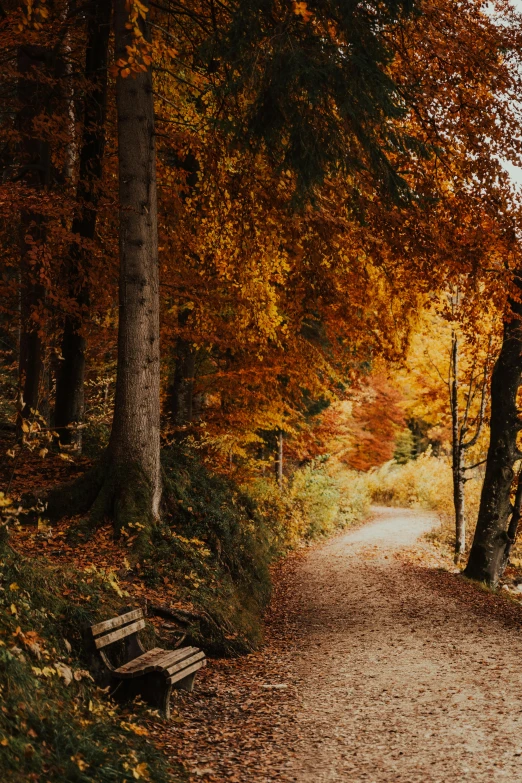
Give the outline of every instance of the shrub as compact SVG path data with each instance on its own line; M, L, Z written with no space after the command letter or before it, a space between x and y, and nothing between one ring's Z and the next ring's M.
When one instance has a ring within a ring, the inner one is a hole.
M338 525L340 506L340 493L336 481L328 474L323 466L313 463L295 472L289 490L289 495L291 503L295 504L303 521L302 536L307 539L313 539L330 534Z
M343 469L337 472L335 476L340 495L340 504L338 522L338 526L344 528L352 525L365 518L368 514L372 500L368 478L368 474L360 473L353 470Z
M284 551L296 546L302 540L310 540L331 534L337 529L341 529L357 522L367 514L371 500L367 484L367 475L338 465L329 467L326 462L314 462L297 470L282 492L273 481L259 480L248 489L271 530L271 534L278 550Z

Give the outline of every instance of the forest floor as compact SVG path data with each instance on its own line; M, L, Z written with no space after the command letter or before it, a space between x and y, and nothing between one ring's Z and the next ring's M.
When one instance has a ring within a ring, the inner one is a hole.
M517 783L522 780L522 690L519 685L522 656L522 608L505 597L479 588L447 569L423 535L438 523L432 515L410 510L377 507L369 524L291 557L276 576L276 591L267 627L267 643L262 652L235 660L211 661L198 680L193 694L177 693L172 724L154 723L154 734L173 758L184 760L189 781L244 783L349 781L353 783L457 783L465 779L478 783Z

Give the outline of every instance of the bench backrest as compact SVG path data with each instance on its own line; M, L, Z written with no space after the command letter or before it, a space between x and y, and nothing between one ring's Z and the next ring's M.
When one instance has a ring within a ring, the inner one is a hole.
M91 627L91 631L94 638L95 645L98 650L125 638L145 628L145 622L143 618L143 613L141 609L136 609L126 613L96 624Z

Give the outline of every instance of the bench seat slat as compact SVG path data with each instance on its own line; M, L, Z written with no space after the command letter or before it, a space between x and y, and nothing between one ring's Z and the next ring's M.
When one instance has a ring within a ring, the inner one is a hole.
M110 619L96 624L91 627L92 636L97 636L102 633L107 632L134 621L143 618L143 613L141 609L136 609Z
M176 650L164 650L164 655L154 662L156 667L156 670L167 669L173 664L186 658L197 652L197 648L187 647Z
M98 637L95 641L95 645L98 650L104 647L141 630L145 628L145 621L141 619L133 623L103 636Z
M168 674L172 677L175 673L182 670L188 666L190 666L197 662L205 659L205 655L202 651L198 651L187 659L183 660L183 661L171 664L167 669Z
M120 676L132 677L141 675L142 674L150 669L150 665L156 657L163 654L163 648L154 648L147 651L142 655L135 658L118 668L114 670L114 673Z
M189 647L176 650L165 650L161 648L155 648L134 659L115 670L114 674L123 679L137 677L148 673L165 671L173 664L191 656L196 652L198 652L196 648Z
M177 682L194 673L205 666L206 666L206 660L199 660L193 664L185 669L179 671L174 673L170 676L168 680L172 686Z

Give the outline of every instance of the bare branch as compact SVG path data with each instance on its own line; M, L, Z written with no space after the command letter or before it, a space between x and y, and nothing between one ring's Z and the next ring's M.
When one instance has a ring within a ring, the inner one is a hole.
M492 338L490 334L488 344L488 349L484 366L481 393L481 402L477 422L475 434L468 442L462 444L462 449L467 449L476 444L481 433L483 426L488 396L488 380L491 352L491 346Z
M462 469L465 470L471 470L487 462L487 457L479 462L469 466L463 466Z

